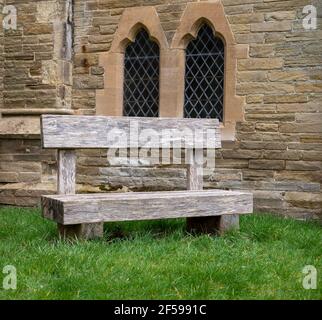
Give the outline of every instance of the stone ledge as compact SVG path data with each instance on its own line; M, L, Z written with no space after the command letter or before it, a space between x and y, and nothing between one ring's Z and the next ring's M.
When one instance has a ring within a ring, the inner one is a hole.
M43 114L70 115L74 115L74 111L69 109L5 109L0 109L0 139L14 139L18 138L31 139L40 139L40 116Z
M0 118L0 139L14 139L18 138L33 139L40 139L40 121L39 117L22 117L16 116L18 117L8 117Z
M7 184L0 186L0 204L5 205L12 205L26 207L31 207L38 206L40 202L41 195L48 195L56 193L56 188L54 184L46 184L38 183L34 184L30 183L14 183L12 184Z
M74 114L74 110L68 109L55 109L49 108L51 109L41 108L27 109L23 108L20 108L16 109L1 109L0 113L4 116L23 116L21 115L28 116L39 116L43 114L64 115L72 115Z
M42 195L51 195L56 194L57 190L56 183L46 182L41 183L12 183L8 184L0 185L0 205L9 205L25 207L35 207L40 205L40 199ZM77 193L100 193L104 192L98 187L95 187L86 185L77 185Z

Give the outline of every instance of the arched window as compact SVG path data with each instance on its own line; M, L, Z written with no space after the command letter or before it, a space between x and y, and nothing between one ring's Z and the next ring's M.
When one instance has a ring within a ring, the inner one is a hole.
M224 110L223 108L224 102L224 77L225 47L223 42L220 38L215 36L212 28L205 24L201 28L196 39L190 42L186 50L186 64L185 87L185 118L217 118L223 123Z
M159 85L160 63L160 52L158 44L150 40L149 35L143 28L137 35L135 42L131 44L126 48L125 55L124 89L124 116L143 117L159 117Z

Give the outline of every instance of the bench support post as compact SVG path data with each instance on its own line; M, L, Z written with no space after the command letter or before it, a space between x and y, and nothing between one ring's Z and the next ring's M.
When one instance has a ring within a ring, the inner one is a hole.
M221 216L205 217L191 218L187 218L187 231L191 233L196 233L217 234L221 235L228 231L233 230L239 230L239 215L223 215ZM189 149L187 156L189 163L187 169L187 190L203 190L203 149Z
M65 195L72 194L76 194L76 154L75 150L58 150L58 179L57 183L58 187L58 194ZM65 225L58 224L58 230L61 237L65 239L66 238L91 239L101 237L103 236L103 223L96 223L94 224Z

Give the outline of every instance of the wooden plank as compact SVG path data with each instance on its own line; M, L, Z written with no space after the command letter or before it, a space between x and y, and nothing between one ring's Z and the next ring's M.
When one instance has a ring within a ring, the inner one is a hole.
M58 170L57 193L60 195L74 195L76 192L76 154L75 150L58 150ZM78 224L72 225L67 226L62 223L58 223L58 227L59 233L63 238L82 238L89 239L103 236L103 224ZM59 212L59 208L52 208L51 212ZM62 217L60 218L58 222L64 219Z
M199 190L203 190L203 166L201 165L203 162L203 149L189 149L187 152L188 163L187 170L187 190L195 191ZM209 220L213 220L215 217L200 217L198 218L187 218L186 224L188 233L193 233L197 231L203 232L206 229L203 227L201 227L201 223L209 227Z
M76 192L76 154L75 150L58 150L58 161L57 184L57 193L60 195L74 195ZM79 237L81 230L81 225L68 226L58 223L58 230L59 234L62 238L66 238ZM54 212L61 212L57 207L53 207L51 212L52 212L54 216ZM59 221L64 219L58 219Z
M187 167L187 190L203 190L203 149L189 149L187 152L187 156L189 163Z
M57 222L67 225L71 224L90 223L121 221L146 220L191 217L198 217L217 216L225 214L244 214L253 212L253 196L249 193L211 190L209 191L158 192L147 193L86 195L48 196L42 197L42 205L44 216Z
M118 117L86 116L43 115L41 118L42 142L43 148L62 149L83 149L106 148L165 148L170 147L175 149L184 148L206 148L213 149L221 147L221 137L218 119L189 119L167 118L140 118Z
M240 216L237 214L233 215L224 215L220 216L217 222L218 223L217 228L219 234L223 234L229 231L235 230L239 230L240 228Z
M120 193L116 192L112 193L105 193L87 194L67 195L49 195L44 197L54 199L63 203L66 202L83 202L90 199L96 201L100 201L105 199L108 197L109 200L121 200L125 198L132 199L134 200L138 198L143 199L148 199L152 198L159 197L166 199L170 199L174 196L180 198L188 197L191 193L191 191L164 191L160 192L134 192ZM248 192L236 191L229 191L217 189L212 190L208 189L200 192L205 196L207 195L225 196L228 194L230 195L249 194Z
M75 150L58 150L58 178L57 189L58 187L57 193L62 195L75 194L76 192L76 154Z
M187 218L187 231L191 233L200 233L219 234L223 234L228 231L233 230L239 230L239 215L237 214L234 215L223 213L223 215L207 217ZM189 164L187 168L187 190L203 190L203 168L201 164L203 163L203 150L197 149L195 150L188 150L188 154Z

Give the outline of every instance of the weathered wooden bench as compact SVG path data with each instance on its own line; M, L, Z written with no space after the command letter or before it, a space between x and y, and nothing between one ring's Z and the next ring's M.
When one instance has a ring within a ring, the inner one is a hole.
M140 118L85 116L56 116L46 115L41 117L42 145L44 149L58 149L58 195L43 196L41 201L43 216L57 223L61 237L95 238L103 236L103 222L183 218L187 218L187 226L190 232L222 233L233 228L239 229L239 214L253 213L253 197L251 193L235 191L215 190L203 190L203 162L204 150L221 148L220 128L217 120L198 119ZM187 170L187 191L118 193L94 194L76 194L76 149L145 149L164 150L165 146L173 151L185 149L188 161Z

